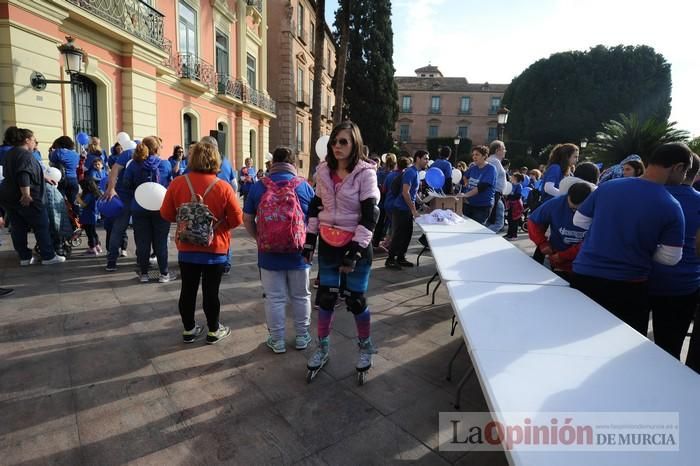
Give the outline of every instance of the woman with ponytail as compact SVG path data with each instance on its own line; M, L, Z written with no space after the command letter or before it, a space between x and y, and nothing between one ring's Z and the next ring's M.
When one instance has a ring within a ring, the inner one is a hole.
M160 273L159 282L164 284L174 278L169 272L168 265L168 235L170 227L170 223L161 218L160 212L147 210L138 204L134 194L139 185L148 182L154 182L162 184L159 173L161 164L171 165L167 160L161 160L159 154L161 147L160 139L152 135L143 139L137 146L134 152L132 160L125 169L123 189L130 191L131 202L130 207L132 218L140 282L145 283L149 281L148 269L151 249L155 252Z

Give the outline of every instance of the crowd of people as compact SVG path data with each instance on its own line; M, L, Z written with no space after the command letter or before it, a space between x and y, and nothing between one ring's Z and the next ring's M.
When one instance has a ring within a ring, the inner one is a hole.
M462 214L498 233L508 227L504 238L512 240L524 229L536 246L534 257L630 326L646 336L650 311L656 344L679 359L686 334L697 313L700 267L696 242L700 242L700 193L692 186L700 168L700 158L681 143L661 145L644 164L638 156L631 156L602 173L594 162L578 162L579 148L571 143L555 145L545 166L510 168L503 141L472 147L470 165L460 160L453 168L451 149L441 147L433 164L427 150L379 156L369 154L357 125L346 120L331 131L326 156L309 180L298 175L295 151L279 146L264 170L257 170L248 158L238 173L219 151L216 139L208 136L186 148L176 145L168 158L163 152L163 140L153 135L123 147L117 142L107 154L96 137L82 148L66 135L57 139L49 150L48 163L61 172L60 182L45 174L50 169L36 149L36 139L30 130L13 127L6 129L0 155L4 178L0 186L0 227L9 223L12 242L21 266L58 264L66 260L61 247L77 233L60 216L74 217L87 239L87 255L106 254L106 272L114 272L128 248L127 229L132 224L139 281L150 282L150 268L157 267L157 282L168 283L177 277L168 263L168 246L174 239L181 280L179 304L185 344L198 340L205 330L195 319L195 302L201 284L206 322L206 343L213 344L229 336L231 330L220 321L219 286L231 267L231 230L242 224L258 245L258 259L269 335L265 344L276 353L286 353L285 310L288 303L293 312L296 350L306 349L311 343L310 267L317 256L317 348L307 363L310 381L329 359L331 325L340 299L355 319L359 355L356 367L361 384L372 363L371 315L366 296L374 254L386 254L385 267L394 271L413 266L406 256L413 234L413 225L430 193L421 173L431 166L444 174L445 183L438 191L459 198ZM147 182L163 187L164 197L159 210L143 205L136 191ZM696 324L687 363L700 371L700 343ZM121 207L107 216L100 206L117 199ZM36 256L27 244L30 230L36 237ZM101 222L106 230L104 249L96 226ZM12 291L0 289L0 297Z

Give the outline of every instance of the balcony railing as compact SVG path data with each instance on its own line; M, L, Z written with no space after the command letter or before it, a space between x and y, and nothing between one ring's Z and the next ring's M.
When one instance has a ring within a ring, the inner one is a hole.
M439 107L431 107L429 113L434 114L440 114L441 112L441 108Z
M298 106L311 108L311 101L309 93L308 93L304 91L297 90L296 95L297 104Z
M471 108L467 109L460 108L458 112L459 115L471 115L472 111L471 112Z
M268 112L272 113L276 113L276 102L255 89L245 84L241 84L242 90L243 102L249 103L258 107Z
M412 107L410 106L406 107L406 106L402 107L401 108L401 113L412 113Z
M178 53L175 57L175 71L180 78L189 79L200 82L205 85L212 88L215 87L216 81L216 74L213 66L195 55L186 53Z
M159 48L163 47L163 33L164 15L141 0L67 0L71 3L85 10L142 40L146 41Z
M235 98L241 100L243 99L243 89L242 82L231 77L227 75L217 74L217 90L218 94L227 95Z
M247 0L247 5L254 8L261 14L263 13L263 0Z

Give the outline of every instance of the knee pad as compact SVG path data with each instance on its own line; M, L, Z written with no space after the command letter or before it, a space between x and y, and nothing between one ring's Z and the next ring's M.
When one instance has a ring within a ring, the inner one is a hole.
M345 299L346 300L347 310L355 315L361 314L367 309L367 305L366 298L364 293L351 292Z
M327 311L333 311L335 307L338 298L339 290L336 288L332 288L325 286L321 285L318 289L317 296L318 303L321 308Z

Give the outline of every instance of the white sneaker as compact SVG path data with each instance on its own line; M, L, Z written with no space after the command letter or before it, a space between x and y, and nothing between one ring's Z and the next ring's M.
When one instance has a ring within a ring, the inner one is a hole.
M139 279L141 283L148 283L149 281L149 277L148 273L143 273L139 275Z
M25 260L21 260L20 262L20 266L28 266L32 265L36 263L36 260L33 256L31 259Z
M176 279L176 274L172 272L169 272L169 273L165 275L161 274L158 279L159 284L160 283L167 283Z
M120 256L123 257L127 257L128 255L127 250L123 249L120 249Z
M44 260L42 261L42 265L50 265L65 262L66 260L65 256L55 255L52 259L48 260Z

